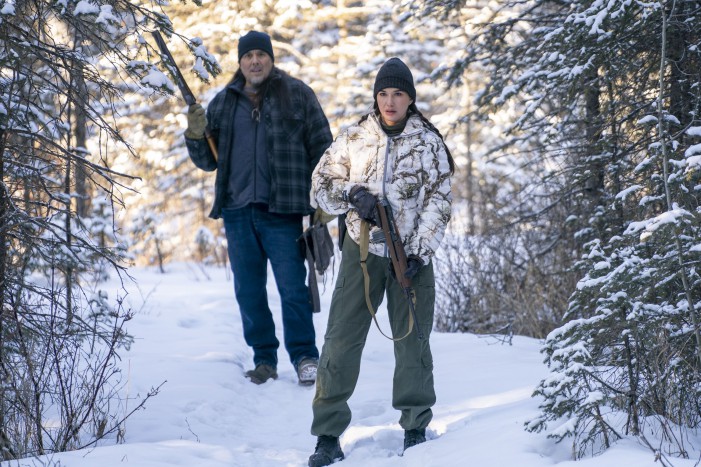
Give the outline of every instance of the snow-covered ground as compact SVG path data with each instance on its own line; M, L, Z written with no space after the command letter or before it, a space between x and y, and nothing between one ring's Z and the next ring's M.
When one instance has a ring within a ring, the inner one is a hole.
M138 284L128 284L127 302L138 312L127 328L137 340L122 360L124 374L130 376L122 394L135 402L161 383L160 393L126 421L125 444L103 444L98 448L0 464L4 467L51 465L66 467L130 466L135 467L195 466L200 467L305 466L316 442L309 430L314 387L300 387L284 349L279 352L279 378L257 387L242 376L252 366L251 352L244 342L230 275L224 269L206 268L206 275L197 265L170 264L167 275L139 267L130 271ZM532 466L631 467L659 467L651 452L633 440L621 441L601 456L572 462L569 446L523 430L523 423L538 412L538 401L530 397L533 389L546 373L536 340L516 336L510 346L490 336L432 333L431 341L434 358L437 399L427 441L401 455L403 432L397 422L400 414L391 407L392 345L372 326L364 353L359 384L350 402L354 415L350 426L340 439L346 458L338 467L421 466L528 467ZM322 290L323 312L315 316L319 349L322 345L332 287L330 279ZM279 301L271 274L269 288L271 305L275 312L280 332ZM674 466L696 466L694 460L671 459ZM380 324L387 330L386 309L380 307Z

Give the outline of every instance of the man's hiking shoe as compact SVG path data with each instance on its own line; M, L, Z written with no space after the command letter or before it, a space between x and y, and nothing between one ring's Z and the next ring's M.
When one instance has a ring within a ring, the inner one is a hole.
M254 370L250 370L245 373L245 376L251 380L254 383L259 385L264 383L270 379L277 379L278 376L275 368L270 365L266 364L258 364Z
M404 443L404 450L426 441L425 433L425 429L412 429L410 430L405 430Z
M337 437L323 435L318 437L314 454L311 455L308 462L308 467L318 467L327 466L344 459L344 455L342 451Z
M297 367L297 372L299 383L300 385L307 386L314 384L316 380L318 363L317 359L311 358L305 358L300 361Z

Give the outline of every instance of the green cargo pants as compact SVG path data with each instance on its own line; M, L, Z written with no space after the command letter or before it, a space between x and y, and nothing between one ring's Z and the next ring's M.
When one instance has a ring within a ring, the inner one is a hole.
M329 313L328 323L319 363L313 409L312 434L316 436L325 435L339 437L351 423L351 412L347 402L354 391L359 375L361 355L372 321L365 298L363 273L360 264L360 253L358 245L347 236L343 243L342 258ZM433 363L429 343L429 338L433 323L435 294L434 267L430 264L421 268L412 281L416 296L416 316L425 337L420 341L415 330L407 337L394 343L395 368L393 382L392 406L401 412L399 423L403 429L424 429L432 418L431 408L436 401L433 377ZM396 280L390 276L388 267L390 259L368 254L367 267L370 279L370 298L376 310L386 293L392 336L396 338L405 335L408 328L409 306L403 291Z

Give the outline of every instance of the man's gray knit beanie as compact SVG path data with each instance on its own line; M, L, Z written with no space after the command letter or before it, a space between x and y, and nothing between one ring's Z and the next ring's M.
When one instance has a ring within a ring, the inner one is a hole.
M415 103L416 99L416 92L413 80L413 76L409 68L398 58L394 57L389 59L383 64L378 73L375 80L373 97L376 99L377 95L382 89L389 88L397 88L406 92Z
M238 47L238 59L241 60L241 57L252 50L261 50L268 54L274 61L274 55L270 36L263 32L251 31L239 38Z

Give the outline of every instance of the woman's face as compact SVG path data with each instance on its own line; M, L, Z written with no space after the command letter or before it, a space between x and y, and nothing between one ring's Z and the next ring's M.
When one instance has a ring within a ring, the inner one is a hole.
M413 101L407 93L397 88L383 88L377 95L377 102L383 122L390 126L394 125L401 121L406 117L408 109Z

